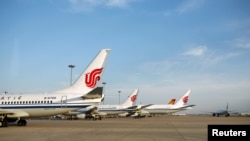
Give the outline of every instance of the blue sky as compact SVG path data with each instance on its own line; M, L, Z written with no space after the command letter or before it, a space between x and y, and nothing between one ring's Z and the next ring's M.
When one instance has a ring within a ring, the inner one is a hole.
M111 52L103 78L106 83L105 88L106 97L105 104L118 104L118 91L121 90L121 101L125 100L130 93L136 88L141 89L137 101L142 104L156 103L161 104L167 103L172 98L180 98L188 89L192 90L188 104L198 105L186 113L200 113L209 112L219 109L224 109L229 102L229 110L244 112L250 112L250 36L250 2L246 0L180 0L176 1L170 0L50 0L0 0L0 7L0 88L1 92L7 91L11 93L34 93L54 91L68 86L70 81L70 70L67 66L71 64L77 65L73 70L73 79L76 79L101 48L110 48Z

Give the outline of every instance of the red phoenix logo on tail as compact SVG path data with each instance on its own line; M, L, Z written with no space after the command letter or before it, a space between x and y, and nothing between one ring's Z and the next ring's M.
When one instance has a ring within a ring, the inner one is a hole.
M136 95L134 95L131 97L131 101L134 102L136 99Z
M184 103L187 103L188 99L188 96L186 96L182 99Z
M89 88L93 88L93 87L97 84L95 83L101 79L99 75L102 71L104 69L102 68L98 68L100 69L95 69L89 73L85 74L85 82L86 86L91 87Z

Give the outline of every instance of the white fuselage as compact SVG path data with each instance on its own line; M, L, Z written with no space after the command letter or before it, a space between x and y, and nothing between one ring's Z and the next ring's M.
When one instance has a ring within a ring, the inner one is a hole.
M54 115L65 113L71 111L78 110L82 108L86 108L87 106L94 105L98 104L100 101L100 99L92 99L86 100L82 99L82 94L61 94L58 93L54 94L26 94L10 95L12 94L5 95L1 95L0 98L0 109L7 110L14 113L7 116L10 118L33 117L49 116Z
M147 107L141 111L142 113L149 114L170 114L181 111L187 110L189 108L184 108L173 105L167 105L161 104L163 105L154 105Z

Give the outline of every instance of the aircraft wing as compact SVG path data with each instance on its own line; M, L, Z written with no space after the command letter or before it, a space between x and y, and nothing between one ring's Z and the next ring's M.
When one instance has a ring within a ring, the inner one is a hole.
M81 109L77 111L72 111L68 113L65 114L69 115L75 115L83 113L88 114L90 114L96 112L98 108L94 105L91 105L83 109Z
M154 105L155 104L150 104L142 106L141 107L140 109L144 109L150 106Z
M126 116L130 116L136 114L137 113L141 113L142 110L148 107L154 105L152 104L148 104L146 105L137 105L129 107L125 109L122 109L122 111L124 111L128 112Z
M186 105L184 106L183 106L179 108L176 109L181 109L190 108L195 106L197 105Z
M130 107L124 109L135 109L139 106L135 105L134 106L130 106Z
M238 114L240 112L232 111L228 111L228 113L233 114Z
M153 105L154 104L148 104L146 105L141 105L143 106L137 105L136 105L126 108L126 109L130 111L137 110L145 109L146 108ZM125 109L124 108L124 110L125 110Z

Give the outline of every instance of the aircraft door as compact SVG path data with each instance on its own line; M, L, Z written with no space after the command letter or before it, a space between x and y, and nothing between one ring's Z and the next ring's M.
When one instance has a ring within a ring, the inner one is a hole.
M62 96L61 101L61 106L62 108L66 108L67 106L67 96Z

